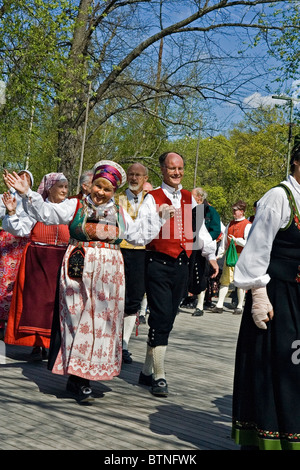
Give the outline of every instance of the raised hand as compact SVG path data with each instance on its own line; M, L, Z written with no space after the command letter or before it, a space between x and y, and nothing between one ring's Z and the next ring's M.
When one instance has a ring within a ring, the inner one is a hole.
M6 183L5 177L8 173L8 172L5 168L3 171L3 178L6 185L8 189L11 187L7 182Z
M9 192L5 192L2 197L2 200L4 204L6 207L8 214L11 215L15 214L17 205L17 201L15 197Z
M26 178L24 178L24 179L15 172L11 173L8 173L6 169L3 176L3 177L5 184L14 188L20 195L25 194L27 193L29 188L29 184Z

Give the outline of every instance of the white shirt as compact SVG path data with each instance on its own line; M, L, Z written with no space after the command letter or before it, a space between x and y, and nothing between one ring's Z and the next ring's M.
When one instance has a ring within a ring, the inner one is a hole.
M198 216L201 210L202 217L198 217L197 229L198 236L197 239L197 249L202 249L202 255L210 260L216 260L216 242L211 237L204 223L204 210L198 205L192 196L192 208L196 207L201 209L197 213ZM182 187L180 184L178 190L168 185L163 182L161 186L164 193L170 200L175 209L179 209L181 206L181 199L182 195L180 191ZM154 197L149 193L144 200L140 208L139 212L139 216L144 216L148 213L149 214L156 212L156 203Z
M24 210L22 202L22 198L18 195L21 200L21 211L16 210L16 214L10 216L6 215L3 221L2 225L4 230L10 233L15 236L24 237L28 237L30 234L37 221L33 218L28 215ZM49 202L48 198L44 201L49 204L55 204L57 203Z
M143 191L140 191L136 196L129 188L125 191L126 195L126 196L130 204L133 208L134 210L138 210L137 209L140 204L142 199Z
M22 202L22 199L16 191L12 188L9 189L10 193L17 199L16 213L10 216L6 213L6 209L1 196L0 209L0 218L2 218L2 227L5 231L10 233L15 236L24 237L28 237L32 229L36 222L28 216L28 215L24 210Z
M258 203L255 218L250 230L247 242L243 250L235 267L234 276L234 284L238 287L245 289L250 289L254 287L265 287L271 278L267 274L273 242L279 229L286 227L290 219L291 212L288 200L284 189L276 187L271 189L262 197ZM290 175L287 181L282 182L290 188L295 199L298 210L300 210L300 184Z
M49 204L44 201L40 194L29 189L25 197L23 195L23 203L24 209L29 216L48 225L70 224L74 216L78 200L76 198L72 199L67 199L59 204ZM165 220L158 216L158 212L146 213L142 216L139 216L134 222L127 212L123 208L125 228L120 234L120 238L124 238L130 243L140 246L142 246L148 243L157 236ZM100 210L104 211L114 207L113 199L100 206Z

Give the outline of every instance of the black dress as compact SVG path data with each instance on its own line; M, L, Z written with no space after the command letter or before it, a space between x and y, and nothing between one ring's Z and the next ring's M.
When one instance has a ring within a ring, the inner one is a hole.
M247 446L253 445L266 450L300 450L300 292L300 231L299 216L292 193L288 189L288 195L293 215L288 226L278 232L273 243L268 273L271 279L267 286L268 295L274 310L274 319L268 322L267 330L259 329L254 323L251 313L251 291L247 295L237 346L233 398L233 437L238 444Z

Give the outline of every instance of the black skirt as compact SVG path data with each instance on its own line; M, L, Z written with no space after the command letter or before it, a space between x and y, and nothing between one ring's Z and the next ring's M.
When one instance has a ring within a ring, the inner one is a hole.
M267 330L260 329L254 324L251 313L252 298L250 291L247 295L242 319L236 353L233 399L233 437L238 444L248 446L254 445L261 449L269 450L294 449L300 450L300 303L300 284L296 282L289 282L272 278L267 287L269 297L274 309L274 319L267 323Z

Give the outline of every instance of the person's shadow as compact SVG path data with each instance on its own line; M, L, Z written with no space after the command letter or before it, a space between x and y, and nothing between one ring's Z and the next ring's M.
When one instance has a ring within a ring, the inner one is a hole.
M200 450L238 450L239 448L231 439L231 416L227 415L228 409L227 403L230 397L215 398L214 402L218 407L221 413L212 413L204 411L196 411L173 404L164 404L157 406L157 412L149 416L150 422L150 428L153 433L164 435L174 435L179 439L190 443ZM222 408L225 413L227 414L222 414Z
M66 386L68 377L66 376L54 374L48 369L48 364L47 360L35 362L30 362L30 353L32 348L11 346L6 344L5 356L15 359L15 362L10 363L3 360L0 364L0 368L20 368L24 377L38 386L40 392L47 395L53 395L57 398L62 399L72 399L72 395L66 390ZM93 385L93 395L97 398L103 397L105 393L106 393L112 390L101 382L96 382Z

